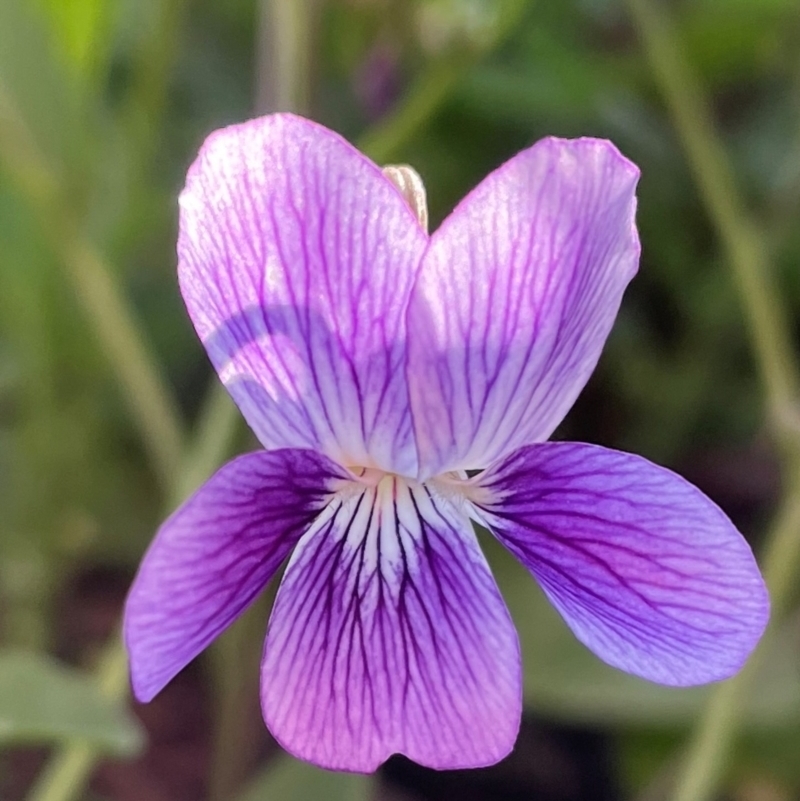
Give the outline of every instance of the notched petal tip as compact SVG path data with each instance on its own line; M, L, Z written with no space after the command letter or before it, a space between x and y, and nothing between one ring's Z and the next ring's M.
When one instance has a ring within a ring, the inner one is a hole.
M452 770L468 770L492 767L508 757L515 748L521 722L522 696L520 691L519 710L513 726L508 726L498 718L498 723L503 723L494 727L492 745L480 744L480 750L468 749L464 755L453 754L443 755L434 743L436 732L432 732L431 742L425 754L416 749L410 750L397 747L387 747L382 750L374 748L372 753L367 753L365 748L334 756L313 752L308 748L297 743L296 739L284 737L280 730L276 732L264 711L264 719L274 739L286 753L299 760L308 762L324 770L368 775L376 773L393 756L402 756L424 767L439 771Z
M609 140L589 137L583 137L571 140L567 139L560 139L553 137L552 141L562 147L573 149L579 153L585 150L594 153L602 159L607 161L612 169L612 173L622 196L628 198L629 242L629 248L635 256L633 263L633 273L637 272L641 250L641 244L636 223L636 214L638 203L636 192L641 175L640 168L619 150L618 146Z
M465 515L416 484L413 488L398 479L389 478L330 510L301 541L288 566L272 612L262 666L262 708L268 728L289 753L325 768L370 773L393 754L402 753L420 764L443 770L489 765L503 758L514 746L521 714L521 675L519 645L513 625Z
M596 137L579 137L574 139L555 137L545 137L540 143L536 143L531 147L536 147L544 142L557 149L572 150L578 152L593 151L602 157L609 157L616 162L615 166L627 174L634 183L640 179L640 169L635 163L622 153L616 144L610 140Z

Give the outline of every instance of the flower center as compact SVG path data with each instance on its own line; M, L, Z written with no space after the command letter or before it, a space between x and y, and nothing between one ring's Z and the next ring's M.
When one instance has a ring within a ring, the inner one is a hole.
M357 466L346 467L355 478L358 483L370 487L377 486L387 476L402 478L379 468Z
M388 493L396 498L399 486L403 486L413 491L424 488L435 496L445 500L460 508L467 501L478 501L482 496L481 487L463 475L453 472L444 473L421 482L414 478L371 467L352 466L347 468L354 478L342 487L346 494L359 493L367 489L375 489L379 494Z

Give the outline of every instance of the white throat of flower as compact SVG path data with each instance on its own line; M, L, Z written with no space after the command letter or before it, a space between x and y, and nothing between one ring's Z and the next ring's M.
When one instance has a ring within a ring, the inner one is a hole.
M366 491L374 492L376 497L396 499L409 493L422 492L445 501L471 516L475 516L471 507L473 502L479 503L488 500L489 493L473 479L469 479L465 472L448 472L430 478L423 482L410 477L396 474L372 467L351 467L347 470L353 475L352 479L337 482L334 493L342 503L347 504L354 498L361 495Z

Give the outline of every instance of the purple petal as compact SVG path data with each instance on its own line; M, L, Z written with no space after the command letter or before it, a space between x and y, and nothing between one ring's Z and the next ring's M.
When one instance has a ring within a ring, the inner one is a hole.
M333 132L306 120L282 113L220 130L209 137L190 171L180 200L179 279L186 306L214 365L259 439L267 448L302 447L317 449L342 464L375 467L414 474L416 463L405 379L405 314L411 286L428 238L397 190L374 165Z
M290 753L329 769L371 772L394 752L402 753L419 763L441 769L482 766L496 762L511 750L518 730L521 708L521 676L517 633L464 513L424 486L387 476L381 483L332 505L298 545L283 579L272 614L262 668L262 704L266 722L276 738Z
M479 477L479 486L488 493L478 506L481 517L500 540L532 573L579 640L609 664L653 681L682 687L727 678L739 669L763 633L769 614L769 598L750 548L723 512L697 489L677 475L636 456L584 444L550 443L523 448Z
M330 497L330 485L344 476L327 458L310 451L282 450L247 454L225 465L164 523L145 556L128 596L124 618L124 635L129 655L133 689L138 700L149 701L186 665L239 616L262 589Z
M432 237L409 304L409 387L423 479L447 470L481 468L522 446L547 439L572 405L593 370L615 318L624 289L638 267L639 245L634 219L638 170L607 141L588 139L574 140L545 139L508 161L468 195Z

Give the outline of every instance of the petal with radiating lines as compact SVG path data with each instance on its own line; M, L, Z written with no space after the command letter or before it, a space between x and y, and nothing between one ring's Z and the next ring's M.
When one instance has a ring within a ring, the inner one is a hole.
M179 281L187 309L217 371L264 447L314 447L342 464L370 466L413 475L416 463L405 379L405 314L410 290L428 237L395 187L377 167L336 134L312 122L282 113L222 129L209 137L189 171L180 202Z
M299 544L283 578L271 617L262 667L262 702L265 719L273 735L290 753L329 769L369 772L394 753L402 753L420 764L440 769L473 767L495 763L509 752L516 738L521 712L520 656L516 632L466 516L450 502L424 486L389 478L333 503Z
M522 446L547 439L572 405L593 370L618 311L624 289L638 268L639 244L634 221L637 169L607 141L545 139L508 161L465 198L431 238L409 305L409 388L421 464L420 479L448 470L482 468Z
M138 700L148 701L238 616L262 589L320 511L337 482L344 477L339 468L324 457L311 451L287 450L246 454L225 465L163 524L143 560L128 597L124 617L124 635L129 655L133 689Z
M769 597L750 548L723 512L696 488L677 475L639 457L590 445L567 443L548 443L522 448L478 478L478 514L498 538L529 569L580 641L613 666L660 683L677 686L698 684L727 678L739 669L763 633L769 614Z

